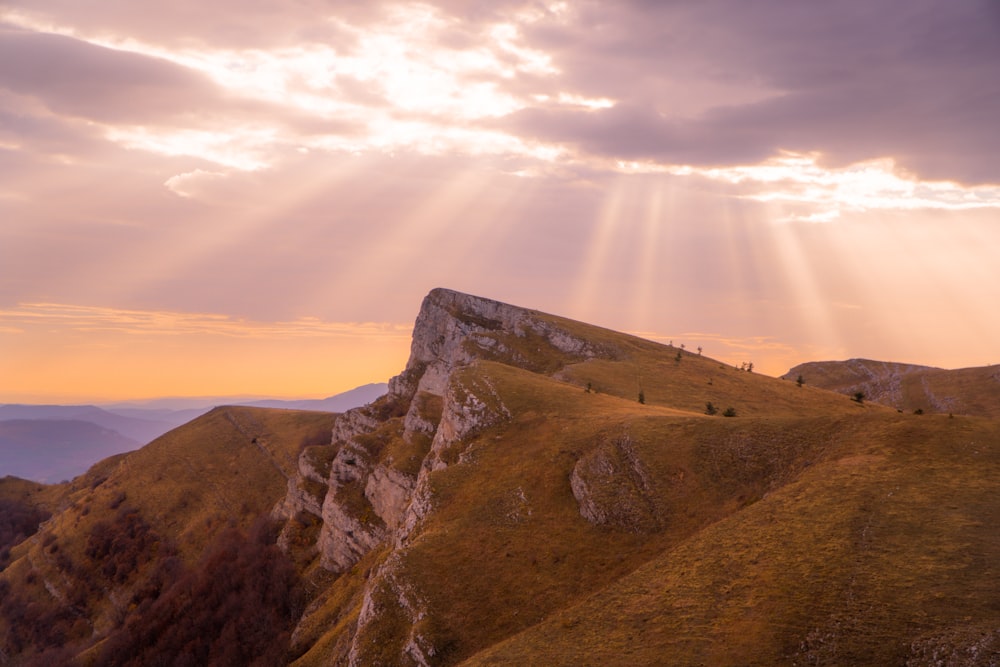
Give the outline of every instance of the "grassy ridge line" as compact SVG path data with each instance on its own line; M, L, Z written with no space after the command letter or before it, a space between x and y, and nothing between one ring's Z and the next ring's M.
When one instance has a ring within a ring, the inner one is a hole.
M906 412L918 410L929 413L950 413L1000 418L1000 366L977 367L952 370L862 359L853 359L846 361L811 362L794 367L784 377L793 381L800 375L807 384L849 395L861 390L869 400L883 403Z
M538 315L573 335L608 349L618 351L616 359L594 359L566 366L556 377L585 387L589 382L595 391L635 401L641 390L647 403L667 406L698 413L703 413L709 400L721 410L731 406L740 415L775 415L804 416L809 414L858 413L861 406L845 397L817 386L798 386L793 382L744 371L701 354L595 326L551 315ZM880 405L870 409L883 409Z

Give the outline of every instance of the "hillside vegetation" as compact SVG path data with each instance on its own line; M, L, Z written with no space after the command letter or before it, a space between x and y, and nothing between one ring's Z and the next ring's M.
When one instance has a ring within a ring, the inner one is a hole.
M12 664L156 664L244 664L347 665L990 665L1000 663L1000 498L1000 426L985 403L975 414L919 414L821 389L818 368L799 383L737 369L705 356L553 316L437 289L423 302L408 366L379 401L339 416L290 411L220 408L136 452L102 464L68 485L45 487L9 480L0 484L0 497L53 514L39 532L13 547L3 573L2 655ZM272 629L265 644L251 638L264 625ZM990 391L969 379L972 394Z
M302 442L331 427L335 414L249 408L218 408L135 452L105 460L68 484L47 487L9 478L0 485L24 507L32 506L51 515L38 531L10 550L0 580L0 630L4 655L17 657L12 664L63 664L77 654L85 664L146 664L139 658L133 663L118 658L134 654L123 648L130 636L144 636L146 621L166 614L163 605L182 596L172 585L190 586L214 562L211 554L241 544L249 554L254 543L264 545L267 527L254 527L284 494ZM218 624L197 629L199 637L222 627ZM100 651L107 640L115 650L109 655ZM240 559L233 557L227 567L236 567ZM205 581L218 585L218 575ZM183 642L172 649L185 650Z

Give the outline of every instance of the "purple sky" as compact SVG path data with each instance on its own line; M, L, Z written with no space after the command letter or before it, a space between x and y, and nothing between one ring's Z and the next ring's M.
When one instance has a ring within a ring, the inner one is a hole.
M394 374L406 363L409 330L424 293L445 286L705 350L704 354L778 375L800 361L860 356L949 367L995 364L1000 316L1000 11L997 2L908 0L819 2L323 2L170 2L7 0L0 11L0 403L211 394L327 395Z

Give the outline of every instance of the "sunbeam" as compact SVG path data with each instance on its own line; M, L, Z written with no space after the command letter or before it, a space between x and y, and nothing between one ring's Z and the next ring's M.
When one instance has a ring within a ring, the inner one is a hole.
M611 278L611 260L618 248L622 233L634 223L629 211L635 205L632 181L629 176L619 176L606 189L599 213L595 216L585 247L584 254L580 261L570 309L581 317L595 319L603 308L603 303L609 292L606 282Z

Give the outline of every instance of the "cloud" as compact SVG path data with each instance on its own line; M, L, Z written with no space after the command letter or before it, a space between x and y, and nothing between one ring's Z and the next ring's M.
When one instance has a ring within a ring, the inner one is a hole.
M307 332L306 315L323 322L410 321L423 294L440 284L619 328L659 331L728 331L735 337L768 336L797 347L820 339L824 349L931 329L924 312L945 312L985 340L995 339L996 323L980 306L997 280L995 257L1000 101L999 9L985 0L951 3L923 0L808 2L534 0L391 2L336 0L137 4L108 0L7 0L0 15L0 304L105 304L113 314L77 313L98 329L154 331L152 319L116 320L114 313L222 313L226 322L166 317L168 325L227 342L244 330ZM884 308L918 313L881 326L872 323ZM930 292L952 295L951 302L921 303ZM847 311L830 303L862 304Z
M47 25L74 36L8 34L8 62L61 63L55 74L37 66L5 74L12 89L38 95L54 108L119 125L109 136L132 148L187 154L230 166L255 169L270 164L269 153L290 144L320 150L403 150L532 156L537 161L565 160L568 148L582 161L646 160L666 164L721 166L759 162L788 151L817 155L832 167L885 158L922 177L971 183L1000 182L995 156L1000 144L992 122L1000 113L1000 52L995 39L1000 13L987 2L801 3L671 2L569 3L370 3L306 2L291 8L268 1L236 9L228 3L204 7L181 1L149 12L115 4L82 12L73 4L48 0L8 11L10 20L41 30ZM150 125L171 123L173 131L151 131ZM252 24L269 26L252 40Z
M778 204L784 211L774 220L778 222L792 221L823 222L835 220L849 213L880 211L960 211L1000 209L1000 186L965 187L950 181L922 181L899 170L892 159L869 160L839 168L823 167L816 155L785 154L756 164L701 169L686 167L678 171L736 185L734 192L746 199Z
M601 95L621 101L619 107L591 114L570 110L525 109L510 117L510 130L544 141L566 142L598 155L712 165L740 163L775 155L777 151L820 152L835 165L890 156L908 169L932 178L979 182L1000 182L995 154L1000 142L991 119L1000 115L1000 46L995 38L1000 22L997 9L986 2L953 3L915 2L863 3L746 3L713 1L694 3L588 3L571 24L528 31L529 42L543 49L552 44L553 64L561 70L560 84L588 95Z
M412 328L408 325L385 323L328 322L313 317L281 322L265 322L241 320L223 314L185 313L165 311L131 310L104 307L43 303L28 303L0 311L0 331L7 333L25 333L38 329L56 328L65 332L90 333L108 333L167 337L208 335L239 338L286 339L292 338L349 337L408 339Z
M15 30L2 30L0 34L0 85L18 93L39 99L53 112L109 123L130 122L148 123L185 117L190 121L205 110L206 100L210 105L216 97L211 83L203 76L163 60L101 47L68 37Z

